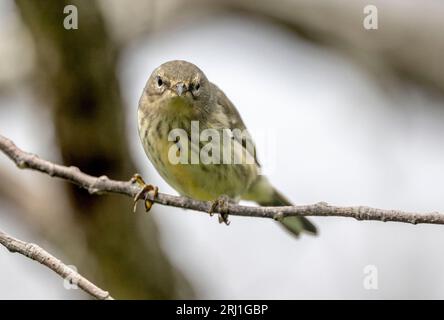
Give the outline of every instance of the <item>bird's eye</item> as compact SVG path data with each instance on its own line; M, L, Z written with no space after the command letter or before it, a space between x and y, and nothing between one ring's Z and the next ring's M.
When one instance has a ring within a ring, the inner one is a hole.
M157 85L158 87L162 87L163 83L163 79L162 81L161 77L158 76L157 79Z
M196 96L200 93L199 92L201 86L199 82L197 82L197 83L193 85L193 87L192 92L194 96Z

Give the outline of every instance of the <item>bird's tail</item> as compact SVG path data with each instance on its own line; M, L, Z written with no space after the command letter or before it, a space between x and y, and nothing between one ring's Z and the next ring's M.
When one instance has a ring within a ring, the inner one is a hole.
M243 197L243 199L257 202L260 206L289 206L294 205L289 200L273 187L265 176L260 176L256 182L252 186L248 194ZM306 217L287 217L280 221L280 223L284 228L292 234L298 237L303 231L316 235L317 233L317 229Z

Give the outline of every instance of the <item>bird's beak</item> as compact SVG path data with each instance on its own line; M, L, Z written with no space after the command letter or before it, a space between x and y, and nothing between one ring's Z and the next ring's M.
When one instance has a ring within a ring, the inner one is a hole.
M184 93L186 89L185 84L181 83L177 83L179 84L176 84L176 92L178 96L180 96Z

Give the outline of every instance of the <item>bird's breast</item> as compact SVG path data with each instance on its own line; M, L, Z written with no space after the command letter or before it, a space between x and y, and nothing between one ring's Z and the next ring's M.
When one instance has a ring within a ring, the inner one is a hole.
M213 200L223 194L235 198L245 193L257 175L256 165L237 164L203 163L200 158L200 150L205 143L199 142L197 148L197 164L191 159L192 149L191 123L192 119L171 115L167 116L159 113L146 114L139 111L139 133L146 153L159 174L175 189L181 194L199 200ZM173 129L181 130L186 136L174 139L175 135L170 135ZM187 153L185 157L181 158L183 152ZM186 161L177 161L178 158ZM201 132L197 131L199 136Z

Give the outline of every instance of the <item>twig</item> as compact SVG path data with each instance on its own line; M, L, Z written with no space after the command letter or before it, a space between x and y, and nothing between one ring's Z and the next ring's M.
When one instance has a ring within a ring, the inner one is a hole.
M342 207L330 205L324 202L311 205L307 205L272 207L258 207L228 204L228 214L233 215L251 217L272 218L276 220L292 216L323 216L348 217L360 220L390 221L417 224L423 223L432 224L444 224L444 214L437 212L423 213L409 212L397 210L388 210L372 208L364 206L356 206ZM35 155L22 151L10 140L0 135L0 149L20 168L26 168L39 171L54 177L58 177L67 180L88 190L91 194L118 193L133 197L141 190L139 186L129 181L120 181L112 180L105 176L97 177L81 172L78 168L59 165L42 159ZM159 204L204 212L209 212L212 203L199 201L184 197L159 193L155 198L149 193L147 198ZM220 212L220 208L216 207L214 213Z
M69 279L70 283L74 284L90 295L101 300L113 300L113 299L108 292L101 289L72 269L70 268L61 261L37 245L32 243L28 243L15 238L5 233L0 230L0 243L4 246L11 252L16 252L21 254L44 265L58 274L64 279Z

